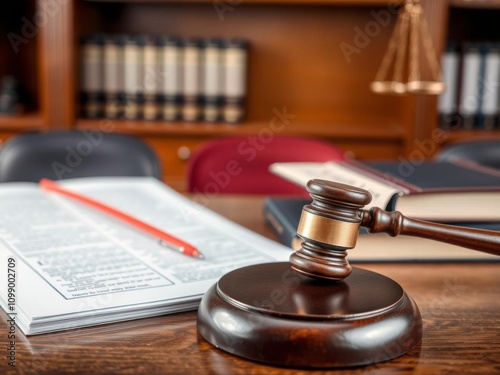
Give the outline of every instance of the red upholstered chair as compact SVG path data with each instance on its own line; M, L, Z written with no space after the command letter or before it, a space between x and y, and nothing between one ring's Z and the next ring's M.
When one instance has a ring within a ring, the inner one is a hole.
M221 193L278 195L307 195L304 189L284 180L268 171L269 165L275 162L317 161L344 160L343 152L333 145L324 141L309 138L286 136L275 136L271 138L261 138L257 135L219 138L207 142L194 153L188 165L188 191L194 193L202 193L208 195L215 195Z

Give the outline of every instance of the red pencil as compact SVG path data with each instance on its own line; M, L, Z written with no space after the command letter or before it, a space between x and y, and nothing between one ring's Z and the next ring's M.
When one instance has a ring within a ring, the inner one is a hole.
M159 238L161 243L167 247L189 256L204 259L203 254L196 248L190 244L180 239L161 230L127 214L82 194L68 190L55 182L44 178L39 183L43 189L61 194L71 198L92 207L135 227L140 230Z

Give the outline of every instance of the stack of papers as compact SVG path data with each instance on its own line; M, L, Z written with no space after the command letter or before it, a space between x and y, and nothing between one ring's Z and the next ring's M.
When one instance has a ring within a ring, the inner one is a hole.
M36 183L7 183L0 186L0 253L3 265L0 269L0 280L14 279L14 287L9 290L7 281L0 284L0 302L3 308L25 334L30 335L196 309L204 292L228 271L251 264L289 260L290 249L244 228L195 203L152 178L107 177L68 180L60 183L67 188L84 194L105 203L188 242L199 249L206 259L193 258L165 247L155 238L111 217L69 199L41 189Z

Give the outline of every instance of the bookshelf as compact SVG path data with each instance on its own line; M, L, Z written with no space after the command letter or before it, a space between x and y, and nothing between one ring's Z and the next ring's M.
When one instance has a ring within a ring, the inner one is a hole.
M415 140L427 140L438 126L435 97L406 97L382 96L370 92L369 85L379 66L396 18L392 10L396 2L385 0L257 0L234 1L190 0L186 1L164 0L80 0L70 1L24 0L16 11L16 19L33 19L35 13L46 14L47 22L39 23L37 36L21 47L27 47L23 55L9 54L6 62L0 62L0 74L7 74L10 66L16 66L14 73L24 77L22 83L26 85L32 102L27 112L17 116L0 116L0 132L2 139L21 131L57 128L99 130L101 121L82 118L79 100L80 84L79 40L82 35L92 33L144 33L152 35L168 34L181 36L240 37L249 41L248 86L245 120L240 124L167 122L138 120L112 120L112 130L135 135L149 142L161 157L165 171L165 181L182 191L189 155L206 140L225 135L255 135L268 128L277 111L295 115L279 133L317 137L333 142L350 154L361 159L385 159L409 156L416 146ZM445 46L449 24L461 6L484 6L482 1L441 1L422 0L433 38L439 51ZM481 136L485 134L454 132L446 141ZM367 27L371 34L363 45L356 43L356 33L366 33ZM383 26L373 15L382 12L391 16ZM340 46L344 43L357 48L347 58ZM3 40L0 45L0 52L7 52L11 47ZM13 26L6 27L6 16L1 16L4 32L8 32ZM224 6L222 13L216 9L215 4ZM486 136L499 136L496 130ZM493 7L497 7L500 2L490 1Z

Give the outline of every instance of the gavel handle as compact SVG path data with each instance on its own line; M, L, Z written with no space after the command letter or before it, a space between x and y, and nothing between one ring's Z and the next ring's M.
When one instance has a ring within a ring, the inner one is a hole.
M370 233L386 233L392 236L403 235L415 236L448 243L496 255L500 255L500 234L499 232L448 225L421 220L408 218L397 211L391 212L387 212L379 208L373 208L370 210L362 210L362 221L361 225L369 229Z

